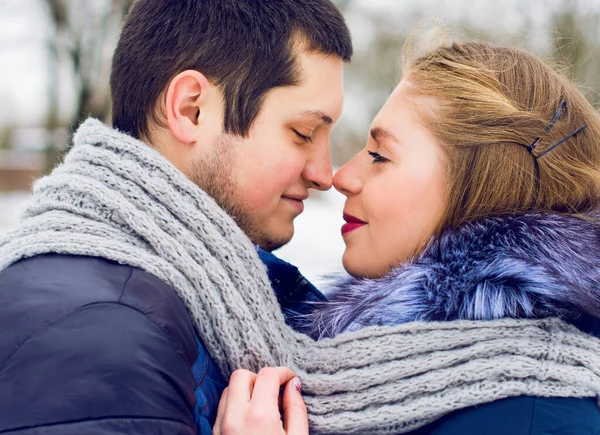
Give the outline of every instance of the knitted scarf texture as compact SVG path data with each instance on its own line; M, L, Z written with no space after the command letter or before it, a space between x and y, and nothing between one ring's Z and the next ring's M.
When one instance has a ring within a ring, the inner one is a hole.
M251 242L231 218L208 196L151 147L89 118L74 136L74 145L64 161L52 174L37 181L22 224L17 230L0 239L0 271L22 259L47 253L102 257L148 271L172 287L183 300L208 351L226 377L238 367L256 371L265 366L290 366L302 380L312 434L392 434L409 432L455 410L508 397L523 395L547 397L597 397L600 389L600 341L557 319L432 322L415 322L393 327L370 327L317 342L287 327L264 268Z

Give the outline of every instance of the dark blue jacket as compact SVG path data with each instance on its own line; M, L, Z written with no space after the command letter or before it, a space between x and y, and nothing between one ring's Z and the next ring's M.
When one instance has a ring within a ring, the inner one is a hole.
M600 413L595 399L557 398L516 397L497 401L483 405L454 412L419 430L404 435L600 435Z
M174 290L152 275L139 269L98 258L57 255L43 255L15 263L0 273L0 422L0 433L47 435L67 434L210 434L221 393L226 383L204 348L184 305ZM258 252L266 264L285 312L305 312L304 300L322 300L322 295L300 275L297 269L263 251Z

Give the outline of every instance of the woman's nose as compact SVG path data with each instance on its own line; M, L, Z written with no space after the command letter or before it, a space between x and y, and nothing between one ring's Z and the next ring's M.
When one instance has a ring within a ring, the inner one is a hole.
M359 193L362 187L362 182L359 175L357 166L355 163L355 157L339 169L333 177L333 184L335 189L347 197L353 196Z

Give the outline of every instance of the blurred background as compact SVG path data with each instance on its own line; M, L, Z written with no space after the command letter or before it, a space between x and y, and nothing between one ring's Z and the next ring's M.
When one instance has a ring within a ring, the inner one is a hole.
M108 86L111 57L125 16L134 0L0 0L0 235L16 225L34 179L46 173L59 162L77 125L89 115L108 122L110 112ZM346 99L343 117L332 135L332 155L334 166L339 167L364 146L369 124L399 79L398 62L404 42L419 24L431 26L434 18L450 28L455 39L476 38L523 48L539 55L558 67L577 83L592 104L600 107L600 0L336 0L348 21L353 36L355 55L351 64L347 66L345 80ZM278 252L280 256L298 265L308 277L318 282L326 275L341 270L342 241L340 234L344 197L333 191L311 196L304 213L296 220L296 235L293 241Z

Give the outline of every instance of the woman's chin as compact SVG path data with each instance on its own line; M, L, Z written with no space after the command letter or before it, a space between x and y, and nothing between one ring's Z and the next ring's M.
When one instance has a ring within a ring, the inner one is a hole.
M385 275L388 271L382 271L365 261L365 258L357 258L352 255L352 251L346 249L342 258L342 264L347 273L353 277L358 278L364 278L375 279ZM366 258L367 261L370 258Z
M342 257L342 264L346 272L350 275L356 278L360 278L363 277L352 260L351 256L348 251L348 247L344 252L343 256Z

